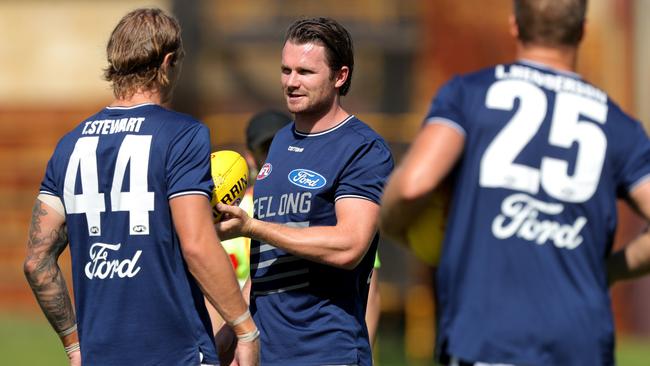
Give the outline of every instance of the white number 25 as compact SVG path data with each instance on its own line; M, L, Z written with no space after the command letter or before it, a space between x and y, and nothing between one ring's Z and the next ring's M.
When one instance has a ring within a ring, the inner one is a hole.
M581 115L586 116L601 124L605 123L607 116L607 105L582 96L563 92L557 92L548 141L551 145L564 148L571 148L574 142L578 144L576 160L573 174L569 175L569 162L559 159L546 156L542 157L539 169L513 162L539 130L549 109L546 94L538 87L526 82L517 80L501 80L492 85L486 95L486 106L492 109L513 110L515 99L519 99L519 108L511 119L488 146L481 160L480 177L480 186L506 188L536 194L541 186L550 196L566 202L583 202L591 198L598 186L606 152L607 140L602 130L596 123L580 120Z
M154 211L154 192L148 192L147 179L151 140L153 136L147 135L126 135L120 147L116 160L110 195L111 211L129 211L129 219L130 235L149 235L149 211ZM100 137L83 137L78 140L71 155L67 168L64 184L64 200L67 213L74 214L86 214L89 236L101 236L100 212L106 212L104 194L99 192L97 159L96 151ZM123 192L122 188L127 166L130 166L129 175L129 192ZM80 169L81 194L75 194L76 179Z

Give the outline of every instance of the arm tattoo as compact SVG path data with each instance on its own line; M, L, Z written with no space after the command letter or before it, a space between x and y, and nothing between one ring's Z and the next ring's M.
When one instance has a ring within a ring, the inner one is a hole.
M56 228L43 222L49 212L43 209L41 200L36 200L32 213L27 249L27 254L24 266L25 275L42 310L50 323L57 333L69 328L76 323L74 311L63 274L58 265L58 258L68 244L67 229L65 223Z

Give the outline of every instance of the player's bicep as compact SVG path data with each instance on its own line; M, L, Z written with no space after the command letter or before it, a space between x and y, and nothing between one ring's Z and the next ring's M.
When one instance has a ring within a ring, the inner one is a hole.
M55 260L65 248L68 242L67 231L65 224L65 217L60 214L56 209L37 198L33 207L28 236L27 255L26 262L35 261L42 261L48 259Z
M213 239L212 236L216 236L213 226L211 214L211 208L207 197L201 194L188 194L172 198L169 202L174 226L178 234L183 250L191 250L200 243Z
M338 199L335 204L335 209L337 221L337 226L341 229L343 234L348 236L353 242L355 247L365 250L367 246L372 240L377 230L379 214L379 205L368 199L350 197Z
M465 136L462 132L446 123L437 123L434 121L424 126L414 141L395 175L400 176L403 181L400 185L403 195L408 198L418 198L432 191L450 172L460 157L464 148Z

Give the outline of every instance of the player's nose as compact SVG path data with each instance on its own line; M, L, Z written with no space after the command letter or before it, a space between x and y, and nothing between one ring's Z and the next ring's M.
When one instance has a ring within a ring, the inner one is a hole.
M299 76L296 72L292 72L287 75L286 76L285 85L288 89L293 90L297 89L300 85Z

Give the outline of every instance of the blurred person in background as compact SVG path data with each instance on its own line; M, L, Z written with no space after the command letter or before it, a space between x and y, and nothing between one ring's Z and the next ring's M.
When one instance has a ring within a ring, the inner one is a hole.
M257 365L259 348L258 331L241 295L228 259L212 226L210 199L213 185L210 174L210 139L207 127L192 117L166 109L179 73L184 53L178 21L159 9L137 9L124 16L113 30L107 46L108 65L104 75L112 85L115 98L111 104L83 122L60 140L48 164L33 211L24 267L28 281L47 319L61 338L72 365L214 365L218 362L208 314L203 301L203 293L234 329L239 338L238 359L240 365ZM69 242L71 251L76 315L57 259Z
M650 142L641 124L625 114L604 92L575 74L577 52L585 29L586 0L515 0L509 29L517 41L517 61L455 77L442 87L433 101L421 131L387 186L381 213L381 227L389 235L405 243L405 232L441 181L450 174L454 190L436 282L439 318L436 348L440 363L455 365L614 365L614 327L608 287L614 281L638 276L650 271L650 233L644 232L619 252L610 253L617 223L616 199L624 198L646 219L650 218Z
M326 17L296 20L288 29L282 54L281 80L288 109L294 114L294 122L277 133L271 144L268 156L257 177L254 195L254 218L249 217L242 208L221 205L217 208L230 216L216 226L223 237L251 236L251 280L244 289L250 296L251 310L261 332L261 362L266 365L372 365L372 358L365 318L369 283L378 242L377 225L380 199L385 181L393 167L392 156L384 140L365 124L342 108L340 100L349 90L354 63L352 41L348 31L337 22Z

